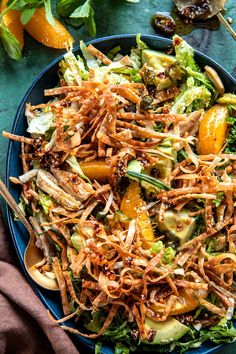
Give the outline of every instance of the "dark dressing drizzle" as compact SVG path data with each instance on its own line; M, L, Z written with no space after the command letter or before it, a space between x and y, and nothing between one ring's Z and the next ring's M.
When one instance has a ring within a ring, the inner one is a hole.
M158 12L151 18L152 25L156 32L162 35L167 36L173 35L175 33L181 36L185 35L191 32L197 28L206 28L212 30L216 30L220 27L220 22L216 16L208 19L202 19L194 20L187 18L180 14L180 13L176 7L170 13L166 12Z

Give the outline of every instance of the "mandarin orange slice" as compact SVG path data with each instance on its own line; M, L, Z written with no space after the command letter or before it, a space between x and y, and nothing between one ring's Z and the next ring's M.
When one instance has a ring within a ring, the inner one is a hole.
M219 153L223 146L226 137L227 125L226 119L228 116L228 110L226 106L218 104L216 104L207 111L204 116L200 123L199 132L199 144L198 148L200 154L215 154Z
M36 40L43 44L43 45L57 49L61 49L65 48L75 41L73 38L63 25L56 19L54 17L55 25L53 26L47 21L46 16L45 10L42 6L42 8L37 8L34 14L28 23L24 27L29 34Z

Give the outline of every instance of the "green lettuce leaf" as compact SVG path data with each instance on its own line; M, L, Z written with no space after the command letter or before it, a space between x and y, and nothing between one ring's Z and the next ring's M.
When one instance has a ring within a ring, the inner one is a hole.
M69 157L65 160L69 165L71 167L72 171L77 173L81 178L85 180L89 183L92 184L90 180L83 172L75 156L71 156Z
M28 124L27 132L31 134L45 134L48 129L52 126L54 116L52 112L50 111L46 112L41 112L36 115L36 117L31 120Z
M177 97L176 101L172 107L170 112L173 113L180 114L184 113L187 108L196 100L200 100L200 102L198 102L198 109L200 108L204 108L209 106L211 98L211 94L209 90L204 86L195 86L184 92L184 93Z
M51 197L43 192L39 188L39 204L42 206L45 213L48 214L50 209L53 205L53 201Z
M112 72L119 73L125 75L129 75L132 82L138 83L142 82L142 78L139 72L139 70L129 67L125 66L120 68L115 68L111 70Z
M139 50L149 49L149 48L146 44L146 43L141 40L141 35L139 32L136 36L136 40L137 46Z
M25 217L26 215L26 208L27 206L25 201L22 196L22 194L19 199L19 201L18 206L24 215ZM18 216L14 213L14 221L18 221L20 220Z
M23 25L24 25L29 22L29 21L32 17L34 14L36 10L36 8L26 8L21 11L20 20Z
M83 80L87 80L88 78L89 72L86 70L83 59L78 55L76 60L76 58L75 55L70 51L64 55L64 60L66 65L64 67L64 78L67 83L75 81L75 76L71 69L72 67L76 69L76 74Z
M133 67L134 69L139 70L141 67L141 57L139 53L138 55L139 50L137 49L131 49L130 59Z
M236 95L231 93L226 93L217 100L218 103L230 105L236 105Z
M212 84L208 78L207 78L205 74L197 71L192 70L192 68L191 67L187 67L186 70L189 76L192 77L202 84L204 85L210 90L214 92L215 90Z
M185 68L189 67L193 70L195 71L199 71L199 69L194 59L194 51L193 49L184 39L177 35L176 34L173 38L173 42L175 49L176 59L179 63L179 64Z
M201 346L205 341L210 340L213 342L217 344L226 343L231 343L235 341L236 339L236 327L235 329L232 321L228 321L224 318L215 326L199 331L192 331L192 334L195 338L187 342L179 342L175 343L181 348L181 353L183 353L187 350L191 348L197 348Z
M236 122L230 126L229 133L227 139L227 145L224 151L226 153L230 153L228 154L234 153L235 155L236 151Z
M98 68L99 66L97 59L92 55L91 55L87 49L87 47L83 41L81 39L80 44L80 48L83 54L83 56L86 61L87 65L89 69L93 68Z
M119 46L117 46L115 47L108 51L110 52L107 53L107 57L111 60L113 60L113 59L116 55L117 54L121 51L121 47Z

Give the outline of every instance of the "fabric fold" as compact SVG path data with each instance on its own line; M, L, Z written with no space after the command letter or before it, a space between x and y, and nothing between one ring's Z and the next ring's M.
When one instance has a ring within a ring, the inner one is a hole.
M16 255L8 233L4 228L1 214L0 217L0 308L0 353L35 354L39 353L50 354L78 354L79 352L76 348L71 340L65 332L56 324L49 319L45 308L28 283L21 272L16 260Z

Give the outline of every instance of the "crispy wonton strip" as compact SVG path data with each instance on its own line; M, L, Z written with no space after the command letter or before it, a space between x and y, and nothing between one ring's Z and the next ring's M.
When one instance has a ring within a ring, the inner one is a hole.
M5 131L4 132L3 130L2 135L5 137L9 139L23 143L25 143L31 145L34 143L34 139L29 138L22 136L17 135L9 133Z
M87 49L89 52L91 54L96 58L98 59L106 65L110 65L112 62L108 57L97 49L91 44L87 47Z
M153 138L158 139L171 138L178 141L185 141L189 140L187 138L183 138L170 133L166 133L156 132L153 130L140 127L131 123L124 122L120 120L117 120L117 125L127 129L130 129L136 133L139 133L139 137L142 138Z
M148 120L161 122L166 123L174 123L180 121L185 121L186 119L186 115L174 114L154 114L148 113L150 114L132 113L127 112L123 113L117 113L117 118L134 121L132 120Z
M52 266L58 283L61 296L63 309L64 314L66 315L70 314L70 307L67 295L66 286L66 284L62 271L59 261L57 257L53 257L52 262Z
M67 257L67 252L66 247L58 238L51 230L48 230L47 232L50 236L52 240L58 244L61 249L61 255L62 265L62 269L65 270L68 268L69 264Z

